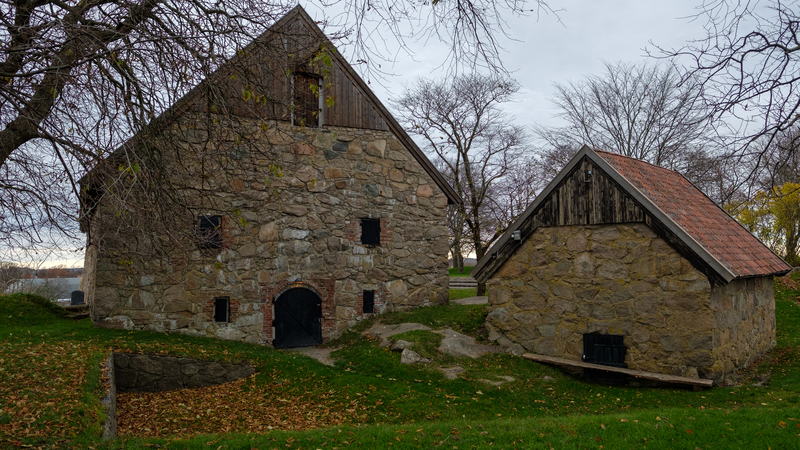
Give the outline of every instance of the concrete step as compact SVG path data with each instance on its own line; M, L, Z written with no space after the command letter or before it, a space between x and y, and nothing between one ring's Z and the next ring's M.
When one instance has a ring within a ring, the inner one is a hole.
M477 281L470 277L451 277L449 280L450 285L450 289L458 289L477 288Z

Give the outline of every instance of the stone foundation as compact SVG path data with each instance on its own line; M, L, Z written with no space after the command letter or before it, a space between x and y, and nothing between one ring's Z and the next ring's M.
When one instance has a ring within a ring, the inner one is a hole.
M697 270L644 223L601 226L573 226L538 228L514 255L510 257L486 285L492 309L485 322L495 340L515 342L534 353L580 360L583 350L583 335L587 333L622 335L627 349L626 364L632 369L686 376L699 376L715 379L736 368L745 366L775 345L774 301L771 277L752 280L737 280L725 286L712 288L706 276Z

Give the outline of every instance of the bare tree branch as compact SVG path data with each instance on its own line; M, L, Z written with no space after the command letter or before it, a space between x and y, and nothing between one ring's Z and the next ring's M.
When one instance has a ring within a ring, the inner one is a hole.
M482 258L489 245L503 233L508 222L502 223L490 214L492 189L504 180L521 159L527 144L527 136L522 128L512 124L500 105L511 100L520 87L512 80L499 76L473 74L440 80L418 79L395 103L400 113L399 118L406 128L423 139L457 192L464 201L458 212L466 226L470 240L478 259ZM484 286L479 283L478 294L483 295ZM454 224L461 224L457 219Z

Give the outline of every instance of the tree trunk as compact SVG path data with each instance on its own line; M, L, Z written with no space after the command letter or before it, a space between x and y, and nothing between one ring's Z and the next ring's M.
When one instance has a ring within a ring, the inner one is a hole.
M797 266L800 258L798 256L797 251L798 245L798 241L800 241L800 237L795 230L793 224L786 228L786 235L785 239L786 253L785 261L793 266Z
M477 296L482 296L486 295L486 285L482 282L478 282L477 289ZM476 255L478 262L482 259L485 254L485 249L480 245L476 245Z

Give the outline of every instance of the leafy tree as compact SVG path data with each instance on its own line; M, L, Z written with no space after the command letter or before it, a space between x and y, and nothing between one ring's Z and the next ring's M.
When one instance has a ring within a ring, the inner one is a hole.
M791 265L800 265L800 257L798 253L800 249L800 183L787 182L780 186L775 187L767 191L759 191L752 200L728 203L725 207L738 221L776 253L786 260Z
M429 152L435 155L463 202L458 211L466 225L468 237L478 259L482 258L490 244L504 232L508 222L501 223L491 214L490 207L493 190L507 177L520 162L527 144L527 137L522 128L512 124L500 105L511 100L520 87L514 81L495 75L472 74L437 80L419 79L396 100L400 120L408 130L423 139ZM485 284L478 285L478 295L484 295Z

